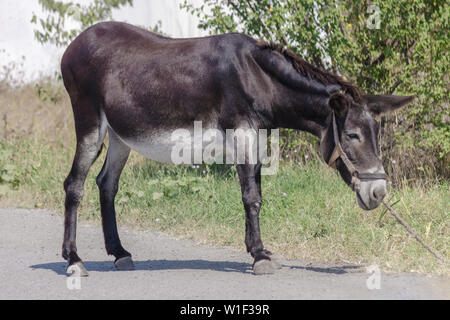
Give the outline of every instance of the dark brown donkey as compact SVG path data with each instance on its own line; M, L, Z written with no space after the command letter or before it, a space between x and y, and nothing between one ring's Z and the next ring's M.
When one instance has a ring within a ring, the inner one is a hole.
M355 191L358 204L366 211L377 207L386 194L386 179L378 151L378 125L373 116L401 107L411 101L413 97L361 95L358 89L341 78L312 66L279 46L257 41L243 34L227 34L202 38L182 39L170 39L124 23L107 22L98 24L86 30L72 42L63 56L61 67L65 86L70 96L74 114L77 143L73 164L65 183L65 227L62 254L70 266L80 267L82 275L87 275L76 249L77 209L82 198L85 179L91 166L99 154L107 131L110 137L106 160L97 179L100 195L102 223L107 254L114 255L116 267L121 270L133 269L131 254L122 247L117 230L114 201L121 172L132 149L151 159L170 162L170 133L179 128L192 128L194 121L202 121L204 128L214 128L223 132L227 129L247 128L260 129L291 128L307 131L321 138L321 154L329 164L337 169L344 180ZM264 248L260 235L259 214L262 202L261 191L261 162L236 164L241 186L246 222L245 245L254 260L253 269L255 274L272 273L277 266L274 256Z

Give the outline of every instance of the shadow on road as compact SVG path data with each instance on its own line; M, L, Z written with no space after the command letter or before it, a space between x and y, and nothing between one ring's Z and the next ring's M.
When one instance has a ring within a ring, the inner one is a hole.
M149 260L145 261L134 261L135 266L135 270L139 271L184 270L209 270L223 272L252 273L252 268L251 264L247 263L220 261L194 260ZM322 267L290 265L283 266L292 269L298 269L321 273L336 274L343 274L357 272L363 272L360 266L346 265L348 266ZM83 261L84 265L88 271L103 272L112 272L117 271L112 261ZM33 269L40 269L51 270L60 275L66 275L67 262L55 262L29 266Z
M299 269L316 272L322 273L333 274L343 274L359 272L365 272L365 271L364 267L360 266L352 265L344 265L346 266L325 267L302 266L289 266L289 268L294 269Z
M150 260L146 261L134 261L135 270L142 271L180 270L186 269L187 270L210 270L214 271L227 272L250 273L252 269L251 264L245 263L221 261L191 260ZM88 271L107 272L117 271L112 261L82 261ZM48 263L29 266L33 269L40 269L51 270L60 275L66 275L67 262L54 262L52 263Z

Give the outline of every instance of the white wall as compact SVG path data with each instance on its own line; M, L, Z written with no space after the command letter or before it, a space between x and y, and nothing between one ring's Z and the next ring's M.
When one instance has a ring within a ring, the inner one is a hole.
M127 7L115 12L113 16L115 20L129 22L133 24L148 26L153 26L161 19L163 32L174 37L191 37L205 35L205 31L200 30L197 28L198 20L193 16L184 10L180 9L179 5L185 1L181 0L134 0L134 7ZM189 2L197 5L198 6L204 1L200 0L190 0Z
M35 26L30 23L33 11L42 16L41 8L37 0L0 0L0 69L12 61L18 62L22 61L23 65L14 71L17 76L23 72L26 82L42 75L51 74L59 68L60 58L64 49L59 48L49 45L42 46L34 38L33 30ZM198 20L178 7L182 0L134 0L134 6L116 10L113 14L114 20L123 21L142 26L153 26L161 19L163 32L174 37L189 37L205 35L205 32L197 29ZM190 0L191 3L200 4L202 0ZM91 0L79 0L75 2L87 2ZM21 61L23 56L25 60Z

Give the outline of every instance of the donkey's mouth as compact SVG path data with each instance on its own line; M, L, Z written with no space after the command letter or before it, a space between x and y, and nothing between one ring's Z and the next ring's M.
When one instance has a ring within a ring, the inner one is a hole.
M372 200L370 198L368 202L364 201L360 193L359 192L355 192L356 194L357 202L361 209L368 211L372 210L378 207L380 203Z
M359 192L355 192L356 194L357 202L360 207L365 210L370 210L366 205L363 200L362 200L360 195Z

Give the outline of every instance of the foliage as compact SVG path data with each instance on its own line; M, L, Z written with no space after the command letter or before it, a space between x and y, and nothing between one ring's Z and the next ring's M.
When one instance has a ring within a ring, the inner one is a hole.
M51 43L60 46L65 46L83 30L96 22L108 19L111 19L112 9L117 9L126 5L133 5L133 0L93 0L87 5L82 5L72 2L49 0L39 0L39 3L44 11L49 14L44 18L39 18L34 12L31 22L41 27L35 30L35 37L41 43ZM67 30L67 22L71 19L75 20L77 26Z
M450 51L448 39L450 16L450 7L444 1L422 0L381 1L377 2L359 1L267 0L258 1L248 0L206 0L200 7L196 7L185 1L181 7L200 17L199 27L212 33L241 32L260 38L276 41L288 47L304 58L323 68L342 75L351 79L366 92L374 94L416 95L416 99L414 104L390 120L383 121L383 126L394 127L405 134L396 136L401 139L412 135L414 147L425 149L432 147L441 159L450 153L449 137L450 133L449 88L449 73Z
M7 161L12 155L12 151L6 147L3 143L0 143L0 196L5 195L9 190L13 189L17 189L20 183L20 174L17 166Z
M36 94L41 102L45 103L46 102L50 102L54 104L60 103L62 99L63 95L63 93L59 87L55 85L53 85L49 82L48 81L46 82L37 82L34 86Z

